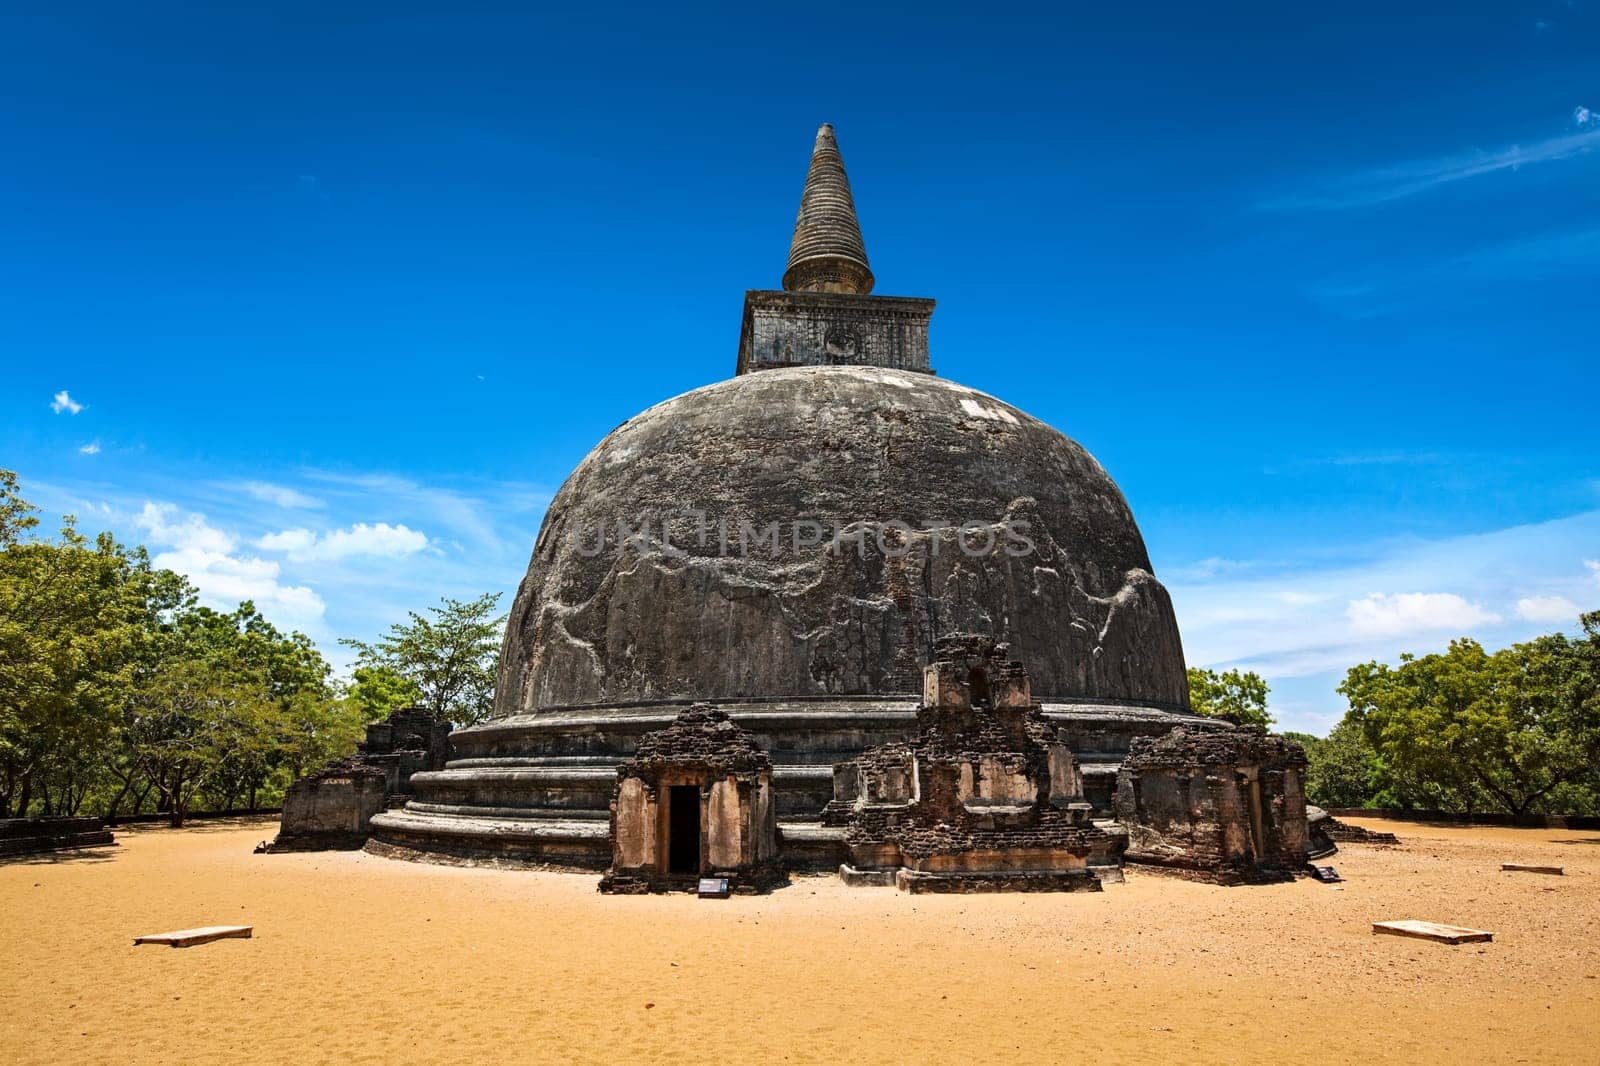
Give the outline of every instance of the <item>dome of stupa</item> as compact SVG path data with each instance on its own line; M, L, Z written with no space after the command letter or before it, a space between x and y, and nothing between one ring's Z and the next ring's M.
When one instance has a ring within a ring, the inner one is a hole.
M669 399L622 424L584 459L551 503L507 627L496 713L525 714L542 708L665 698L777 697L911 692L936 638L950 632L989 632L1029 663L1038 696L1185 706L1187 693L1178 632L1168 595L1153 575L1142 539L1120 490L1093 457L1062 433L990 395L923 373L868 366L801 366L743 375Z

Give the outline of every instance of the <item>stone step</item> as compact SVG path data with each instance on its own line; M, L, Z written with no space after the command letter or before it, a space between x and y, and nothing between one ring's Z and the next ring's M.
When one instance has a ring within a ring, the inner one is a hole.
M845 838L845 828L840 826L825 826L817 822L806 820L784 820L779 822L779 828L786 842L793 841L805 841L809 842L834 841L842 843Z
M404 810L418 815L437 815L461 818L487 818L491 819L559 821L566 820L591 820L606 821L609 817L609 809L518 807L508 807L431 803L413 799L405 805Z
M373 816L370 849L394 856L427 859L442 856L496 860L535 865L549 864L598 870L610 865L611 849L609 820L599 817L489 817L476 811L459 815L430 811L414 811L410 807ZM842 860L844 845L843 829L806 822L778 821L790 864L797 868L830 868Z
M624 762L627 755L574 755L482 756L453 759L446 763L444 770L473 770L561 768L604 768L613 770ZM849 760L859 753L844 751L797 752L776 749L767 752L777 766L830 768L836 763Z
M583 818L547 819L468 817L415 812L409 808L375 815L370 823L378 834L397 833L410 834L441 832L456 836L471 838L492 837L501 840L525 840L534 841L555 839L605 841L609 847L609 823L597 819Z
M520 782L535 783L571 781L586 784L615 778L615 772L622 760L608 760L603 763L522 764L496 760L484 765L463 765L459 762L448 764L445 769L437 771L420 771L411 777L412 786L472 781L516 784ZM832 781L833 764L777 763L771 772L775 781Z

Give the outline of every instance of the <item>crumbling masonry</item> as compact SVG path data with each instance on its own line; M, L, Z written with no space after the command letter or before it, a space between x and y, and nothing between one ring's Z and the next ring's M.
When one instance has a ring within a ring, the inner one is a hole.
M753 892L770 888L787 880L779 859L771 784L771 760L729 716L708 703L696 703L679 714L670 726L641 737L636 753L618 768L616 788L610 810L613 859L598 888L603 892L625 894L666 891L691 887L700 878L724 878L733 892Z
M418 772L442 769L447 761L451 723L439 721L421 708L406 708L392 713L385 721L367 725L366 738L355 755L337 761L292 784L285 795L279 833L269 851L359 849L366 842L372 817L410 798L410 778Z
M1309 854L1304 779L1306 757L1299 743L1253 728L1241 727L1228 732L1202 733L1178 728L1160 738L1135 738L1119 773L1115 804L1117 818L1130 832L1125 860L1167 869L1187 878L1221 884L1251 883L1290 879L1304 869Z
M1110 836L1092 824L1075 758L1044 718L1022 663L1009 658L1008 647L987 637L960 635L940 639L924 676L924 691L915 740L877 747L834 767L834 798L823 811L824 824L845 826L849 860L840 875L854 883L891 883L911 892L1040 891L1099 890L1098 873L1118 873Z

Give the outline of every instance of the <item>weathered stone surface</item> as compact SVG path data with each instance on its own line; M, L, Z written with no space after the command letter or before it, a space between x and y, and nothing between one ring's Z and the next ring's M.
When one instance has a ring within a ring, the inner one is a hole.
M341 849L359 849L366 841L371 818L385 809L387 804L386 776L380 768L363 766L358 760L353 759L295 781L285 793L279 834L268 850L275 851Z
M1098 890L1101 884L1088 867L1115 864L1111 838L1089 820L1090 806L1074 788L1081 779L1072 756L1042 715L1021 662L1009 659L1006 645L978 635L941 637L924 672L924 695L914 740L874 748L834 768L835 797L823 811L824 824L845 826L850 855L847 879L862 883L866 870L895 870L895 884L906 891Z
M415 776L416 799L373 818L374 839L398 852L603 867L614 858L607 830L616 766L691 700L715 701L773 757L769 809L782 825L785 863L818 869L844 860L843 830L815 823L833 790L829 767L872 746L914 737L921 668L943 633L993 632L1032 665L1034 691L1077 759L1067 790L1109 813L1117 769L1133 736L1165 733L1176 722L1227 729L1189 714L1182 650L1172 610L1120 491L1084 448L1006 403L928 374L927 329L932 300L870 296L871 277L836 143L828 127L819 133L783 290L748 293L738 377L672 399L622 424L581 463L550 505L507 624L494 720L456 733L449 766ZM996 792L997 769L972 765L975 793Z
M832 125L824 122L817 132L782 286L789 291L837 292L866 294L872 291L874 279L869 267L850 188Z
M1344 822L1330 815L1320 823L1321 831L1332 840L1339 843L1358 843L1382 845L1396 845L1400 843L1397 836L1390 832L1370 830L1360 826Z
M0 820L0 857L90 847L110 845L114 843L113 835L102 819L86 817L37 817Z
M933 299L751 290L746 295L735 374L795 366L871 366L925 372L930 370L928 331L934 304Z
M672 696L715 697L912 692L937 635L967 628L993 632L1029 662L1036 691L1046 698L1084 697L1186 708L1188 697L1181 646L1169 598L1156 578L1126 502L1105 472L1083 449L1047 425L987 395L928 376L868 367L769 370L702 388L653 408L619 427L586 458L552 501L508 622L496 703L497 715L528 713L544 707ZM836 525L861 538L835 550L807 541L801 518ZM1022 523L1033 550L1009 555L1005 521ZM992 550L976 558L958 549L959 525L977 522L967 544ZM779 535L756 546L760 532L776 521ZM618 519L646 533L618 536Z
M381 722L369 724L356 755L336 761L292 784L285 794L279 833L267 851L357 849L367 841L372 818L411 795L411 779L419 772L442 769L447 759L451 723L441 722L419 708L403 708Z
M703 702L683 710L668 727L642 737L635 756L618 767L610 820L613 862L598 884L602 893L631 894L687 888L703 877L726 879L735 892L762 891L787 879L777 859L776 827L771 800L771 759L724 713ZM686 815L677 806L692 800L694 809Z
M1303 779L1307 759L1299 744L1259 729L1241 727L1224 733L1176 729L1162 738L1135 738L1120 771L1115 803L1117 818L1130 832L1125 859L1169 869L1195 879L1227 884L1286 879L1304 870L1310 845Z

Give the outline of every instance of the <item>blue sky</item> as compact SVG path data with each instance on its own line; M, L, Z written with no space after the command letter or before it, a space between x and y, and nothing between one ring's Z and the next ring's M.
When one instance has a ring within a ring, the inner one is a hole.
M1123 486L1177 607L1191 663L1250 666L1269 676L1281 722L1321 733L1339 717L1342 667L1471 634L1494 646L1563 626L1600 603L1600 441L1594 371L1600 322L1600 3L1535 2L1479 5L1113 5L993 9L928 4L767 13L758 5L540 10L535 6L279 5L253 12L90 4L47 15L0 13L0 457L39 505L145 543L220 604L247 596L342 659L337 636L366 637L439 596L515 589L549 495L600 436L646 405L732 373L743 290L778 286L815 125L835 123L881 293L937 297L931 348L940 373L1013 402L1083 442Z

